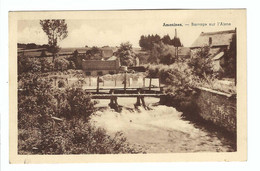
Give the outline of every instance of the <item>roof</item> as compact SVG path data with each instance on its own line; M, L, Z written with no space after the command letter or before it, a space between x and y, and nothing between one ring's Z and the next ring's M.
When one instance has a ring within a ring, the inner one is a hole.
M119 68L119 61L117 60L106 61L100 60L82 60L82 66L83 70L118 70Z
M211 37L212 41L211 46L226 46L230 45L231 39L232 41L232 37L236 32L236 30L227 30L227 31L210 32L204 33L203 31L200 35L191 46L191 48L202 47L208 45L209 45L209 40Z

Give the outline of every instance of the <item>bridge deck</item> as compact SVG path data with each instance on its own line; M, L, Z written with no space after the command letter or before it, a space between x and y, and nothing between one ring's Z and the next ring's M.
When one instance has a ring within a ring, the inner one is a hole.
M91 96L94 99L110 99L112 97L156 97L158 98L165 95L166 94L95 94Z

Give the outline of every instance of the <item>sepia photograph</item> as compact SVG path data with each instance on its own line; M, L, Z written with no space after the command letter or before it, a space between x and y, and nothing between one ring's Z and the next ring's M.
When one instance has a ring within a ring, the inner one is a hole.
M10 163L19 163L86 162L80 158L88 157L88 162L147 161L237 161L246 160L246 91L246 49L246 10L127 10L115 11L9 12L10 72Z

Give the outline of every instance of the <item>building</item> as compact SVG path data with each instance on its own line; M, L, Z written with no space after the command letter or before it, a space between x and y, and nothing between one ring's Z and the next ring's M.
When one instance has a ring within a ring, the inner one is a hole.
M119 60L117 58L114 60L82 60L82 68L86 75L90 76L95 76L109 74L115 74L119 72L120 64Z
M209 57L213 59L213 70L215 71L219 71L222 69L220 64L224 62L224 57L226 53L227 50L229 50L231 41L232 41L232 37L236 35L236 28L235 30L231 30L214 32L210 32L204 33L203 31L190 47L191 51L191 57L193 57L198 51L201 47L208 46L210 47L209 53Z

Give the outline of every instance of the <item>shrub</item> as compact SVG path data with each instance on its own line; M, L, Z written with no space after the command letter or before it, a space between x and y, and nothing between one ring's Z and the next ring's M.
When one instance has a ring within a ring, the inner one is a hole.
M56 58L54 61L54 66L57 71L63 71L68 69L69 65L69 61L62 57L58 57L60 58Z
M20 74L26 72L37 72L41 71L41 65L40 61L35 58L27 56L25 56L21 55L23 56L18 56L18 74Z
M65 83L64 80L59 80L58 83L58 87L60 88L64 88L65 87Z
M96 128L88 122L88 118L94 111L94 102L91 101L90 95L81 89L76 89L56 90L52 89L51 84L47 79L43 78L37 74L27 73L26 74L22 74L20 79L23 83L21 87L25 91L18 91L18 154L89 154L126 153L134 153L141 152L136 150L128 144L122 134L123 133L118 133L113 137L108 136L104 130L99 128ZM60 117L60 119L56 119L53 117Z
M193 72L193 74L199 76L200 78L204 78L208 75L213 75L213 62L211 58L208 56L210 56L209 52L210 48L209 46L205 46L199 49L198 50L188 62L189 66L192 68Z
M54 66L52 61L48 60L48 58L42 58L41 60L40 58L41 66L41 71L42 73L49 72L53 71Z

